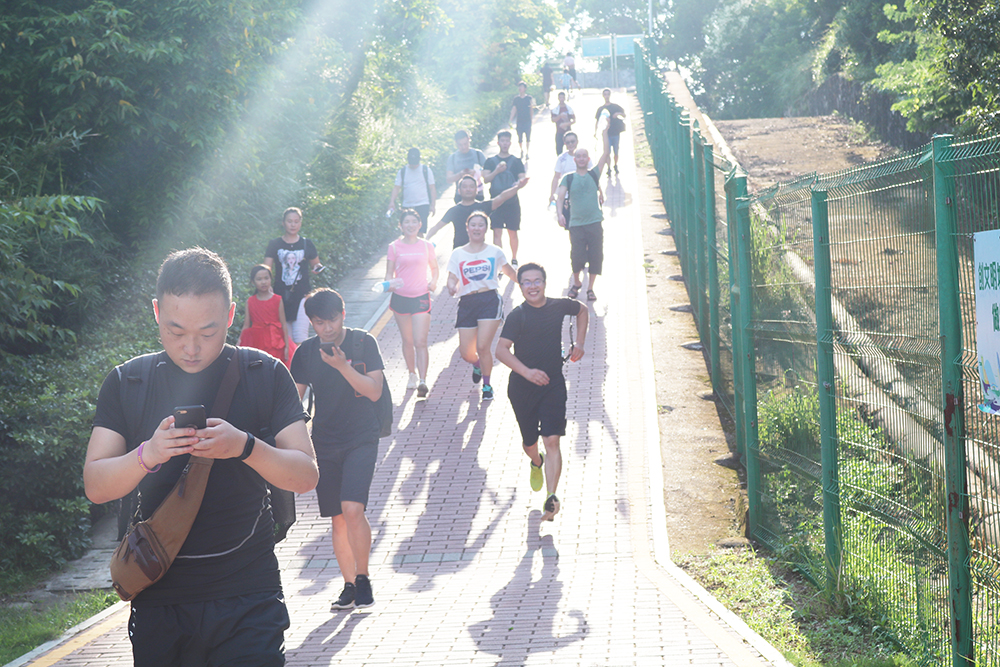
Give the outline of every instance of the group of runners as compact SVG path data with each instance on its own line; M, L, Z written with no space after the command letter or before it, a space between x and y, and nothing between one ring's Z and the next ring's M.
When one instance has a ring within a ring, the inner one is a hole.
M199 247L171 253L161 265L152 306L164 350L114 368L101 386L84 468L85 493L98 504L138 493L136 519L149 518L182 480L192 455L215 461L200 510L168 573L133 599L129 630L136 665L216 664L283 665L284 630L289 626L275 554L271 488L303 493L316 488L321 516L331 518L333 550L345 583L331 610L369 609L375 602L368 570L372 531L365 514L383 426L380 405L387 399L384 364L377 341L366 331L345 327L346 308L341 295L329 288L311 289L310 277L325 270L313 243L301 235L302 211L293 207L282 213L282 235L269 243L262 261L249 272L254 294L249 297L240 342L268 353L229 346L225 340L236 313L229 270L217 253ZM500 331L494 358L512 370L506 391L518 423L532 491L546 489L542 520L553 520L561 509L557 493L562 464L559 439L565 435L567 394L562 364L584 357L590 310L578 297L583 269L588 269L587 300L597 300L593 288L603 260L601 169L610 164L612 121L625 113L602 107L595 118L604 149L596 166L573 132L566 132L551 184L559 224L567 228L574 281L565 298L546 296L547 270L538 262L518 264L519 191L525 187L531 122L522 123L522 108L534 115L534 102L521 85L510 114L516 122L521 156L511 155L512 132L498 133L498 154L487 159L464 130L455 134L456 150L447 160L446 179L456 185L455 204L429 229L437 197L433 176L414 147L397 175L389 207L402 233L388 246L385 276L409 374L407 385L420 400L429 398L428 349L432 297L441 278L433 244L426 239L450 223L454 230L453 250L447 265L446 291L459 300L456 324L460 351L485 402L493 399L494 337ZM505 317L500 276L517 281L524 301ZM239 371L230 408L219 415L214 411L233 368ZM178 409L193 405L209 415L202 424L180 426ZM301 398L312 391L314 412L310 437ZM563 322L568 316L574 324L569 352L563 352ZM502 249L503 229L508 231L511 260Z

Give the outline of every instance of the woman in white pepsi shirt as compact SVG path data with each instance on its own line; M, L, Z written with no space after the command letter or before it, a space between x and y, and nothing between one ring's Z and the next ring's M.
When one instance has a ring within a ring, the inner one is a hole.
M482 397L484 401L493 400L493 389L490 383L493 360L491 348L493 339L503 319L503 302L498 290L501 272L516 281L516 272L509 264L502 249L485 241L489 220L485 213L476 211L470 214L465 223L470 241L466 244L454 249L448 264L448 290L451 295L460 297L456 327L459 331L459 349L463 359L473 364L473 383L483 382Z

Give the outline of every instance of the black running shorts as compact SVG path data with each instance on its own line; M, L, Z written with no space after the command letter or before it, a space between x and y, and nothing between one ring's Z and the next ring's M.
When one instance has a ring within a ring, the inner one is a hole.
M416 297L407 297L392 293L389 307L395 314L408 315L431 312L431 302L429 293Z
M521 433L523 446L528 447L537 443L539 436L564 436L566 429L566 412L567 392L564 380L560 378L550 378L550 384L541 387L532 384L526 388L524 383L513 379L508 384L508 396Z
M330 517L342 514L341 501L357 502L366 506L369 498L369 491L373 476L378 453L378 441L351 447L341 447L325 449L317 456L319 471L319 479L316 489L321 517Z
M476 329L480 320L492 321L503 319L503 301L496 289L472 294L461 297L459 302L458 313L455 328L460 329Z

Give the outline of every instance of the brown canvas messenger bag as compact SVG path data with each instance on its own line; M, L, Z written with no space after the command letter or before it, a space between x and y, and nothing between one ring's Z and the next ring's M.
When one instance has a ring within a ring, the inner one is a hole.
M129 601L164 576L186 540L202 502L214 459L192 456L173 488L149 519L135 523L129 529L114 553L110 565L113 586L122 600ZM238 354L234 351L213 405L212 417L226 419L240 376Z

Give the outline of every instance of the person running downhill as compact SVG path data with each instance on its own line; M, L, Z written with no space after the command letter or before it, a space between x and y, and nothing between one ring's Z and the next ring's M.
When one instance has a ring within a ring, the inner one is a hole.
M560 437L565 435L567 390L562 372L564 358L561 347L563 317L572 316L576 318L575 339L571 344L568 360L575 362L583 358L590 311L578 300L567 298L547 298L545 294L546 273L543 267L535 263L526 263L519 268L517 278L525 302L513 309L505 322L496 350L496 358L513 370L508 385L508 396L520 429L524 451L530 460L530 484L533 491L542 490L543 475L547 490L542 519L551 521L560 510L560 502L556 495L562 467ZM544 457L538 450L539 435L545 446Z
M503 319L503 300L498 290L501 271L514 281L516 274L501 249L486 242L485 238L489 223L487 215L481 212L475 212L469 215L466 224L469 242L453 251L448 266L448 288L451 295L460 297L456 326L459 331L459 348L462 358L473 365L472 379L474 383L483 382L482 397L484 401L492 400L494 396L491 380L493 361L491 350L493 338Z
M471 213L477 211L484 212L488 216L505 202L516 195L518 191L527 184L528 179L524 178L519 181L493 199L485 201L475 201L477 184L472 176L465 176L458 182L457 189L461 195L460 202L448 210L434 226L427 232L427 238L433 237L441 228L450 223L454 226L453 248L457 248L468 243L469 239L466 229L466 222Z
M439 272L434 246L431 242L418 238L422 221L418 212L411 209L402 209L399 224L403 236L390 244L388 248L385 280L402 283L390 287L392 294L389 305L401 334L403 355L409 371L408 389L417 389L417 397L425 398L429 390L426 381L429 360L428 345L428 335L430 324L431 301L430 294L436 290ZM428 268L431 276L428 281Z
M618 173L618 168L620 137L625 128L625 111L621 106L610 101L611 89L605 88L602 92L604 103L597 111L595 115L595 138L601 130L601 116L605 114L608 131L609 144L614 154L614 173ZM611 176L611 165L608 164L608 175Z
M530 147L532 121L535 102L533 97L526 94L527 84L521 80L517 85L519 94L513 98L509 122L512 123L516 122L516 129L519 146L519 152L521 160L527 160Z
M517 185L526 175L526 168L523 162L509 152L512 137L510 131L502 130L496 135L500 153L487 159L483 172L484 180L490 184L490 194L492 198L498 198L507 190ZM519 198L515 195L496 208L490 216L493 233L493 244L502 248L502 232L505 227L508 231L511 253L511 265L517 268L517 254L519 245L518 232L521 221L521 210Z

